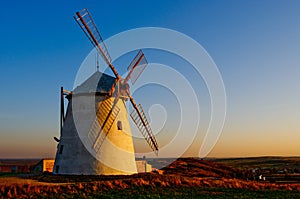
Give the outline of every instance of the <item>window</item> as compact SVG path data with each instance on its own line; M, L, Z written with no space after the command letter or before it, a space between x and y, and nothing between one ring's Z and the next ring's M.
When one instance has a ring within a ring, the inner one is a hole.
M118 120L117 125L118 130L122 130L122 123L123 122L119 121Z
M61 145L60 147L59 154L62 154L64 145Z
M12 166L11 169L12 174L13 173L17 173L17 166Z

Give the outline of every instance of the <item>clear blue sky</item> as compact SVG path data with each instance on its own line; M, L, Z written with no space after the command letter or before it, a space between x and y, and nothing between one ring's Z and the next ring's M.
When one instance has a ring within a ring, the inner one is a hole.
M300 1L295 1L176 1L103 1L53 1L10 1L2 2L0 17L1 26L0 37L0 89L1 93L0 104L0 157L53 157L56 147L52 137L58 135L59 127L59 90L60 86L72 89L75 76L80 64L92 48L72 17L75 12L87 6L105 39L122 31L134 28L151 26L169 28L179 31L195 39L207 50L218 66L225 84L228 100L228 112L224 130L217 145L210 155L212 156L300 155L300 124L300 13ZM199 136L189 154L195 156L201 142L201 136Z

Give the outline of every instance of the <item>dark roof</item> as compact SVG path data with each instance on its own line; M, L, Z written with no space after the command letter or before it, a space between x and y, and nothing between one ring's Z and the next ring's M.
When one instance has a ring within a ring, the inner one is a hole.
M92 75L80 85L75 88L74 91L75 94L82 93L98 92L105 93L109 92L115 80L115 78L109 75L97 71Z
M9 166L26 165L33 165L37 164L40 160L41 159L0 159L0 166L2 165L3 167L3 165L7 166L11 165Z

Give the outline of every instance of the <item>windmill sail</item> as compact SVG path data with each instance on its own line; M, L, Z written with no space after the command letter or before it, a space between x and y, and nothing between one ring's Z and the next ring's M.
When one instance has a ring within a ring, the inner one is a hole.
M109 98L101 103L98 108L96 117L90 128L88 135L88 138L93 147L93 148L97 153L101 147L115 120L120 110L120 109L115 102L112 106L112 102L111 98Z
M109 54L106 46L92 18L90 14L87 9L83 9L82 11L78 12L76 12L76 16L74 16L74 18L93 45L94 45L99 52L101 54L108 65L111 63L111 58Z
M128 75L125 80L124 82L127 83L128 79L129 80L130 78L133 85L144 70L146 67L148 63L141 49L138 53L135 57L130 64L127 69L129 71Z
M74 16L75 21L77 22L85 34L97 50L100 53L104 60L109 66L113 72L116 77L116 81L120 79L122 79L121 78L113 65L112 65L110 56L107 48L102 38L100 33L97 28L90 14L87 9L83 9L82 11L78 12L76 12L76 16Z
M154 136L151 129L145 114L141 105L140 103L137 107L136 105L135 108L130 115L136 125L141 133L142 134L149 145L156 154L157 156L158 152L158 145Z

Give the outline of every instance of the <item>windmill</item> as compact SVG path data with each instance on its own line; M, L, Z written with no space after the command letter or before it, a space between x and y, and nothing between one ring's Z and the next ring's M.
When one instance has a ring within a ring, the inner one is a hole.
M129 100L133 107L133 110L130 116L136 125L148 144L155 153L158 154L158 144L153 134L146 116L141 105L137 105L130 93L129 88L129 80L134 84L147 65L147 61L143 52L140 50L127 68L128 72L126 77L122 78L117 71L113 64L107 48L90 14L86 8L75 14L74 18L98 52L112 71L115 77L97 71L83 83L77 87L72 92L61 89L61 113L60 124L61 132L60 139L54 137L58 144L54 168L53 171L56 174L88 174L119 175L137 173L136 168L133 143L129 122L127 110L125 102ZM85 127L85 139L79 138L75 123L82 120L89 120L85 124L90 124ZM77 98L80 103L79 110L74 110L72 104ZM64 115L64 95L69 101L66 113ZM94 109L89 106L91 103L95 103L96 113L90 114ZM89 143L88 147L82 143L82 139ZM79 115L79 119L74 116L73 111ZM91 86L97 87L91 90Z

